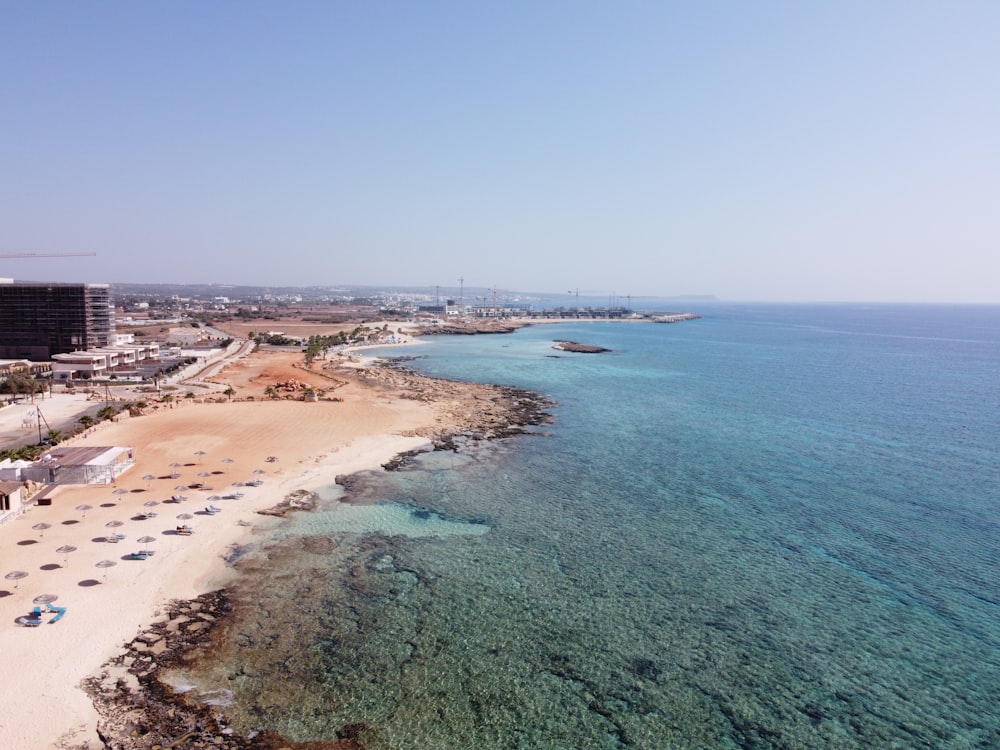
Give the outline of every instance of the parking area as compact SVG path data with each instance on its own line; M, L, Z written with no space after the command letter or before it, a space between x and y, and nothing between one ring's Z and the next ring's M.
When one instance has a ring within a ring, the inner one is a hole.
M37 443L40 435L43 439L51 429L67 432L78 426L78 419L85 414L93 415L104 406L104 402L84 393L57 393L50 396L46 394L43 398L36 395L34 401L26 399L14 404L4 405L0 410L0 449L15 448L28 443Z

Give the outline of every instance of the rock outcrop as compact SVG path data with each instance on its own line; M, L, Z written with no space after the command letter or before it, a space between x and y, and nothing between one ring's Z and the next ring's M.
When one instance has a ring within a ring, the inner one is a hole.
M557 340L553 348L563 351L579 353L601 353L610 352L611 350L603 347L592 345L582 344L577 342L565 340Z

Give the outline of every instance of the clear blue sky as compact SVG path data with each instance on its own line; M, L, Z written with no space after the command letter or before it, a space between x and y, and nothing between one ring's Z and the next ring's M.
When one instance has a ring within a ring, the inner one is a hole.
M763 2L246 2L7 2L0 3L0 238L0 252L98 252L97 258L0 260L0 276L69 281L300 284L472 285L527 291L588 290L636 295L715 294L727 299L1000 302L1000 3L967 1Z

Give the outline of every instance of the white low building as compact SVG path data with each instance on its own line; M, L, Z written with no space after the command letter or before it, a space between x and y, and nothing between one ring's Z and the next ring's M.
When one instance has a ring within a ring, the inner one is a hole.
M79 352L64 353L52 355L52 371L54 380L70 380L81 379L86 380L106 377L108 370L108 358L104 354L92 352L78 351Z
M55 446L38 460L20 470L20 478L44 484L109 484L115 482L118 477L134 465L133 448L113 446L73 447Z
M24 500L24 486L22 482L8 481L0 481L0 526L15 518L22 512L28 504Z

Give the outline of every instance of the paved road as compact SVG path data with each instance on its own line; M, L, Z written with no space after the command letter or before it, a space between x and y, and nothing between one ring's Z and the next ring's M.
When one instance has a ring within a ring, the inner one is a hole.
M50 397L47 395L43 398L36 397L34 402L29 401L8 405L0 409L0 449L16 448L26 444L37 443L39 434L39 410L41 414L41 434L44 438L51 428L67 433L79 426L78 419L85 414L93 416L105 405L104 400L90 400L86 394L78 393L56 393Z

